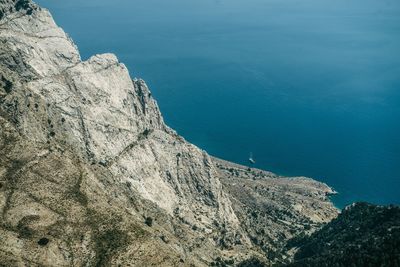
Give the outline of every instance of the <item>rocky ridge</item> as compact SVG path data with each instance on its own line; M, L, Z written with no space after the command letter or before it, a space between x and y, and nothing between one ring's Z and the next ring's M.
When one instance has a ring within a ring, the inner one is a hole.
M337 211L326 196L334 192L326 185L307 178L285 178L263 171L249 168L210 157L206 152L187 142L164 123L157 105L144 81L131 78L126 67L112 54L96 55L82 62L77 48L69 37L54 22L48 11L27 0L0 0L0 154L0 185L1 231L0 258L6 266L33 265L60 266L117 265L130 266L205 266L222 261L231 265L252 256L258 257L267 263L272 263L290 258L290 253L278 253L289 239L303 231L313 231L336 216Z
M287 248L297 247L297 251L295 255L294 260L289 266L400 266L400 207L392 205L386 206L378 206L366 203L355 203L346 207L339 216L327 224L320 230L309 236L299 236L287 243Z

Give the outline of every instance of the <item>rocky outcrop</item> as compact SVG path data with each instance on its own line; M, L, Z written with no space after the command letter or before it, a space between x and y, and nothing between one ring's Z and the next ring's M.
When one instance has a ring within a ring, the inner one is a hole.
M378 206L366 203L354 203L344 209L341 214L318 231L309 236L297 237L288 243L288 248L296 248L295 260L288 266L400 266L400 206Z
M256 248L270 263L280 263L285 262L293 256L290 251L285 250L286 241L303 234L312 232L331 220L336 215L337 211L327 199L329 195L336 193L330 187L309 178L301 177L292 178L278 176L272 173L242 166L224 161L215 159L220 179L224 186L225 191L229 194L234 210L238 217L242 227L250 239L254 249Z
M308 224L311 230L318 228L319 224L336 216L337 212L325 195L331 190L324 185L309 179L299 178L286 179L264 172L261 179L258 171L235 165L236 172L225 171L234 167L230 163L211 158L207 153L187 142L164 123L157 105L144 81L131 78L126 67L112 54L95 55L86 61L81 60L78 50L71 40L54 22L48 11L27 0L0 0L0 121L1 125L0 204L2 214L0 227L4 238L0 245L0 258L11 266L23 263L59 266L108 265L128 265L144 266L153 264L168 266L193 264L197 266L207 265L217 259L240 260L254 255L267 260L266 251L277 251L285 242ZM264 229L263 245L254 240L254 234L267 226L271 228ZM249 219L249 210L269 215L262 219ZM252 189L255 185L269 189L272 194ZM287 214L278 220L276 213ZM255 220L258 227L250 229ZM247 186L245 190L239 190L239 186Z

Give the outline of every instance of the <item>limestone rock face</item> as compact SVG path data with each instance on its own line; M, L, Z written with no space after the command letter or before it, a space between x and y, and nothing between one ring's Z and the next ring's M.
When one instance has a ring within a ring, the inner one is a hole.
M206 152L187 142L165 124L157 105L144 81L131 78L126 67L112 54L95 55L86 61L81 60L77 48L63 30L56 25L48 11L27 0L0 0L0 120L1 124L0 205L2 209L1 230L6 241L0 244L0 259L6 259L12 266L30 262L41 265L68 266L129 264L140 266L145 262L166 266L195 264L197 266L206 265L219 256L241 259L253 253L265 258L260 246L251 240L246 217L235 201L242 201L242 205L248 205L228 183L220 183L235 177L232 173L220 172L230 164L211 158ZM294 191L288 204L282 199L275 200L275 205L289 213L296 211L299 215L292 220L301 225L303 216L318 222L325 222L336 216L337 212L326 197L321 197L321 193L329 188L311 180L296 179L295 183L277 179L268 179L264 184L278 191ZM293 185L306 185L302 191L288 190ZM278 234L283 229L278 222L271 231ZM296 202L307 196L307 204ZM248 171L248 178L255 175ZM264 209L263 204L256 209Z
M55 25L48 11L39 8L30 15L22 15L18 12L13 13L3 19L3 28L0 37L5 45L4 50L12 50L20 59L29 74L24 74L26 80L22 85L25 90L12 90L5 98L5 104L16 104L17 112L14 116L19 131L33 140L41 142L64 142L75 149L91 162L105 165L124 182L129 182L144 197L154 202L171 214L176 211L191 220L195 219L193 213L203 214L210 219L225 220L232 223L237 222L234 212L220 209L225 206L230 206L229 201L222 192L219 180L214 177L212 165L207 154L182 139L165 125L156 103L143 80L132 80L126 67L112 54L97 55L82 63L79 54L75 46L62 30ZM23 70L16 68L15 72L19 74ZM210 225L209 221L205 221L201 224Z

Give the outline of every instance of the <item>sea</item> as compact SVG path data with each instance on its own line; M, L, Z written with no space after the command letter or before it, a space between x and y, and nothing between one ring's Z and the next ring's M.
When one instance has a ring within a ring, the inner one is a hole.
M377 204L400 204L400 0L111 0L70 0L66 1L36 0L39 4L50 10L58 24L71 36L79 48L83 59L99 53L113 52L128 67L132 77L144 78L161 108L166 123L186 139L217 157L271 171L284 176L307 176L326 183L340 193L332 198L336 206L341 208L355 201L365 201ZM248 160L251 152L255 161L253 166Z

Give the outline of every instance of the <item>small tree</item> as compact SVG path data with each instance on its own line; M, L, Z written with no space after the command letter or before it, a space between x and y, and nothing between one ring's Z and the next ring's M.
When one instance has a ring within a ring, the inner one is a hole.
M145 224L150 227L153 225L153 219L150 217L146 217L145 220Z

